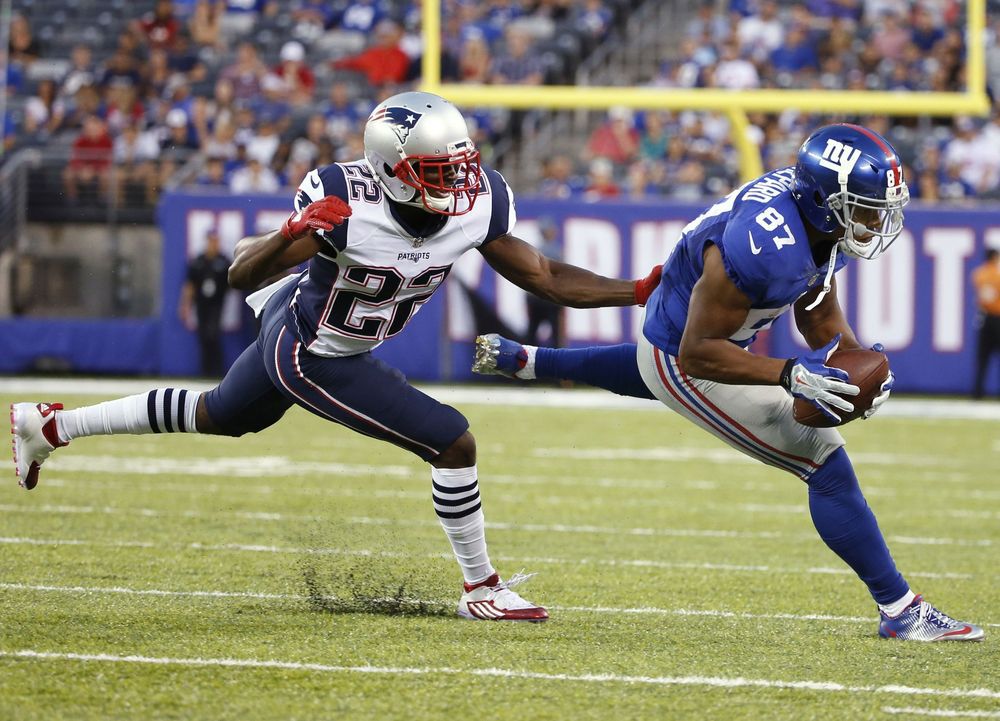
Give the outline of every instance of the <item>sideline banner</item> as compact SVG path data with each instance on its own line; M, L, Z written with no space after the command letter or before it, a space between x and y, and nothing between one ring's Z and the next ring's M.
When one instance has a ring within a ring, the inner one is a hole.
M867 344L881 342L889 353L900 391L967 394L974 366L975 306L969 274L981 261L985 244L1000 247L1000 207L950 208L915 205L907 210L906 230L886 255L874 262L854 261L838 275L841 301L860 339ZM517 236L540 246L544 232L553 233L563 260L608 276L641 277L670 254L684 225L705 209L703 205L661 202L603 202L555 201L526 197L518 200ZM498 329L484 326L494 321L516 332L524 332L528 323L526 293L494 274L478 252L469 252L454 267L445 288L422 308L406 330L375 352L416 380L470 379L471 342L477 333ZM160 207L164 238L164 292L161 343L161 373L193 373L198 352L193 334L180 324L174 314L186 260L199 252L208 228L217 228L227 253L242 235L274 229L284 220L291 206L288 196L235 196L187 193L166 195ZM564 330L567 345L611 344L635 340L641 321L641 309L635 308L565 309ZM796 355L804 348L785 316L764 339L774 356ZM235 339L230 356L253 338L252 319L241 310L241 297L234 292L226 323Z
M907 210L907 229L885 256L874 262L854 261L838 275L841 301L862 342L885 345L901 391L966 394L971 389L975 347L975 305L969 275L982 260L984 245L1000 247L1000 207L941 208L916 205ZM227 255L241 236L277 228L291 209L290 195L235 197L216 193L166 193L158 209L163 238L161 316L143 324L139 336L134 325L109 323L102 331L108 336L79 359L65 342L47 350L64 357L67 366L86 372L157 373L168 375L198 374L197 336L180 322L176 310L188 260L201 252L208 229L217 229ZM657 202L608 202L556 201L526 197L518 200L517 236L541 247L546 235L564 260L608 276L638 278L669 255L684 225L705 209L703 205ZM472 341L477 333L495 330L524 333L528 325L526 294L492 272L478 252L469 252L454 267L444 289L422 308L404 332L379 348L375 353L415 380L462 380L471 378ZM636 308L564 309L563 330L567 345L613 344L635 340L643 310ZM255 323L240 293L230 292L224 317L226 360L231 363L256 335ZM785 317L761 341L774 356L798 355L804 347ZM30 359L10 348L0 355L1 371L18 372L30 367ZM21 319L11 319L0 343L14 343ZM65 320L63 332L54 326L46 329L52 338L66 337L79 322ZM988 389L1000 389L1000 369L995 369ZM120 352L127 347L142 350L132 354Z

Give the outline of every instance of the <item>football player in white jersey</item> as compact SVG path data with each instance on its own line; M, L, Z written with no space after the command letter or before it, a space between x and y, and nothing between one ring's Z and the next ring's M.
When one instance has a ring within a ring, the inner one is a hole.
M500 173L482 166L462 114L445 99L425 92L406 92L386 99L372 113L365 127L365 157L353 162L337 163L311 171L297 190L293 212L279 230L240 240L228 275L232 287L249 291L275 275L308 261L305 271L283 278L247 298L262 322L257 342L246 349L218 386L205 394L170 387L70 411L57 404L15 403L11 407L15 467L22 487L30 489L37 483L40 466L53 450L79 437L102 434L193 432L235 436L267 429L294 403L319 416L414 452L431 465L433 505L465 578L457 613L469 619L544 621L547 610L525 600L512 588L525 578L520 574L502 581L487 553L476 465L476 443L462 414L410 386L401 372L374 358L369 351L400 332L446 278L454 261L475 248L498 273L524 289L549 300L574 307L642 305L659 282L660 268L639 281L611 279L547 258L511 233L515 220L513 197Z

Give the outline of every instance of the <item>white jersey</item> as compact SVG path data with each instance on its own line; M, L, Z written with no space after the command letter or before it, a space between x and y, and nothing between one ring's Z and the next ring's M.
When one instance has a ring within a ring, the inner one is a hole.
M352 205L352 215L342 224L324 234L324 246L297 280L297 287L289 303L287 323L308 350L317 355L333 357L355 355L372 349L400 332L446 278L453 264L461 255L509 232L516 220L513 197L500 173L484 167L481 172L481 190L471 211L461 216L428 215L428 227L410 228L395 214L365 159L347 163L336 163L309 172L299 187L295 200L296 211L327 195L336 195Z

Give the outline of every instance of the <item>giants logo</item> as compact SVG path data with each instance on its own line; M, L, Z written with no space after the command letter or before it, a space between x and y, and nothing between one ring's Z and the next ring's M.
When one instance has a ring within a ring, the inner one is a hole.
M839 174L849 175L853 169L862 152L859 149L848 146L829 138L822 157L819 162L822 167L835 171Z

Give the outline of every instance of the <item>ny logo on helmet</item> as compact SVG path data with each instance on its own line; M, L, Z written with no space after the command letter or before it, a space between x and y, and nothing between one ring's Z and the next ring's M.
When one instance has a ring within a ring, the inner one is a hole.
M423 114L414 112L406 108L395 106L377 109L370 118L369 122L381 121L389 124L399 139L401 143L405 143L410 132L423 115Z
M850 174L861 154L861 150L844 144L832 139L827 139L827 144L819 163L823 167L846 175Z

